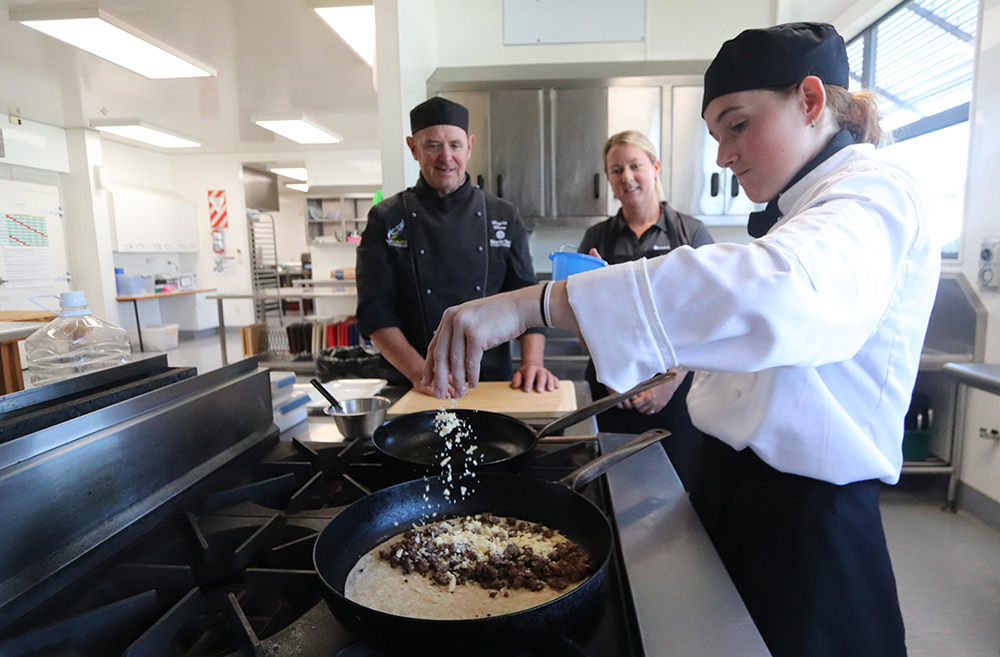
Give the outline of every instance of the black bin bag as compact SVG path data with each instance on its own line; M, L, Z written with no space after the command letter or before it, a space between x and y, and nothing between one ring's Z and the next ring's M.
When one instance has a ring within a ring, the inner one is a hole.
M316 366L320 380L324 382L335 379L354 378L362 378L385 379L389 385L410 385L409 380L391 365L375 347L367 346L352 346L350 347L333 347L322 350L316 357Z

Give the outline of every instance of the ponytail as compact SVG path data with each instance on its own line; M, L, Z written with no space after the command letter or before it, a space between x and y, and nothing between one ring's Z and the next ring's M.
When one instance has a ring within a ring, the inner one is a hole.
M879 113L876 94L869 91L852 92L842 87L834 85L825 85L827 105L840 128L848 130L858 143L869 143L877 146L890 144L893 136L879 125Z
M844 87L824 83L825 92L827 97L826 105L839 128L847 130L851 133L857 143L869 143L878 147L892 144L892 135L879 125L880 118L877 95L869 91L851 92ZM790 96L796 93L800 83L788 86L767 88L779 94Z

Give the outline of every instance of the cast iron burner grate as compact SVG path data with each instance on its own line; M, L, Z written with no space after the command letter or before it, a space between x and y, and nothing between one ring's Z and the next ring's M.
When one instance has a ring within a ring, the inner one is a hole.
M209 496L200 507L200 511L228 515L258 515L279 510L289 516L333 517L342 508L374 490L398 483L382 465L369 441L354 441L345 445L324 446L314 443L308 445L297 440L278 445L266 459L252 468L248 473L231 483L231 487Z
M56 622L33 628L0 642L0 654L11 657L100 656L111 655L181 657L227 657L241 655L265 655L260 643L291 625L322 601L321 584L312 566L312 551L319 527L289 524L283 516L275 515L257 524L246 518L212 517L202 519L189 512L175 519L97 579L98 583L64 594L31 616L38 619L60 618Z

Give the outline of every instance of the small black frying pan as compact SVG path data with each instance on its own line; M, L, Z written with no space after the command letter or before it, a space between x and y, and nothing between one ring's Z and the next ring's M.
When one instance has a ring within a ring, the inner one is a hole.
M355 502L331 520L318 536L314 549L315 567L324 585L324 595L334 617L353 634L389 656L448 655L516 655L571 628L597 598L614 544L612 526L598 507L574 490L598 477L615 464L670 435L666 430L656 429L644 433L557 482L499 473L478 474L472 491L465 499L453 500L443 493L450 482L440 477L410 481L371 493ZM476 619L452 620L430 620L398 616L370 609L343 596L347 576L361 557L386 540L418 524L485 512L545 524L580 545L599 567L593 575L576 588L546 603L516 613ZM435 518L427 518L432 510L438 512Z
M471 429L471 438L464 440L464 447L475 444L476 462L466 461L467 467L477 472L518 472L526 465L537 442L543 437L557 434L569 426L596 415L641 392L676 378L676 372L667 372L653 377L624 393L608 396L564 416L537 431L522 421L507 415L492 412L461 409L450 410ZM372 439L375 446L400 473L407 476L418 477L439 474L445 469L441 464L443 454L454 452L454 458L462 457L457 447L450 450L446 447L447 436L442 436L435 426L435 419L440 411L424 411L399 416L384 423L374 431Z

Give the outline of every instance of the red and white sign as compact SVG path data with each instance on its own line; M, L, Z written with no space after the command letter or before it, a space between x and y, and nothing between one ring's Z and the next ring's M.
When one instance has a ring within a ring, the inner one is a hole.
M228 228L228 222L226 198L226 194L225 190L208 190L210 221L211 228Z

